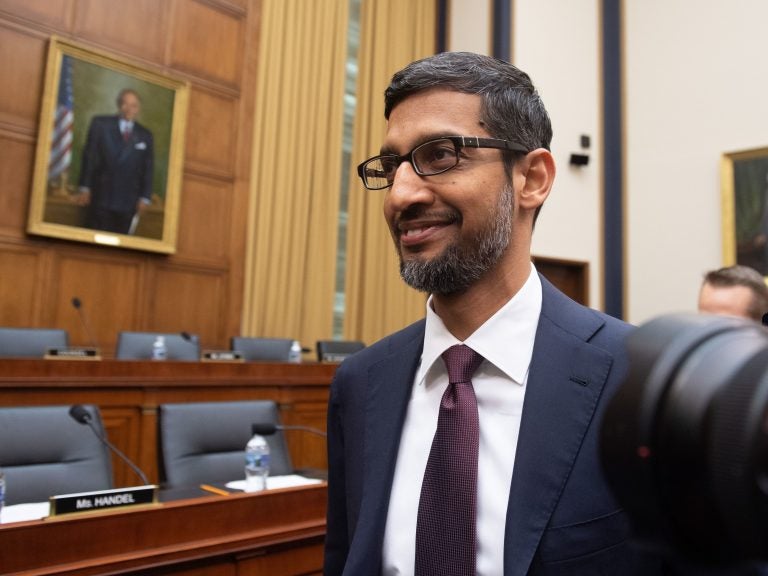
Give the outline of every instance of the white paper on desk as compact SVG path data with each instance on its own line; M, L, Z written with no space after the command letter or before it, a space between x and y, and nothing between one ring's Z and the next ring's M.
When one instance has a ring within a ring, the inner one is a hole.
M50 502L43 502L41 503L27 503L3 506L2 510L0 510L0 523L6 524L7 523L42 519L50 515Z
M295 475L269 476L267 478L267 489L271 489L286 488L306 485L317 484L323 482L322 480L309 478L293 474ZM239 490L245 490L245 480L227 482L226 486L227 488Z

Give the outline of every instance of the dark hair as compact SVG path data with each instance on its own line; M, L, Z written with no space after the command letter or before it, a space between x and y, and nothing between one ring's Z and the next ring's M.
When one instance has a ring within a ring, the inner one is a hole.
M768 287L762 275L756 270L750 267L741 265L734 265L710 271L704 275L704 284L708 284L714 287L730 287L743 286L751 289L752 297L748 310L749 316L759 322L768 310Z
M530 151L539 148L550 149L552 134L551 122L541 99L529 76L513 65L499 59L467 52L445 52L413 62L395 74L385 92L385 118L389 119L390 114L395 106L411 95L433 88L441 88L469 94L478 94L482 97L481 118L492 137L517 141Z

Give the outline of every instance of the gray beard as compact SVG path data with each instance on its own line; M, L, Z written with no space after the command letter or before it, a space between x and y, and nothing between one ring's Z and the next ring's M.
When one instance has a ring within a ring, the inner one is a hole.
M514 196L511 185L507 184L502 191L497 207L497 217L493 220L472 239L463 243L452 243L440 254L430 260L415 260L404 261L400 250L400 274L404 281L410 286L420 291L440 295L456 294L466 290L481 278L498 263L509 244L511 234Z

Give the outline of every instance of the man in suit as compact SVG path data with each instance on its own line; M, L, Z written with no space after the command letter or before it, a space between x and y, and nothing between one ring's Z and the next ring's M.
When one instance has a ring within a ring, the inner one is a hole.
M413 63L395 74L385 94L386 135L380 154L360 165L359 174L368 189L387 189L383 209L400 259L401 276L411 286L429 294L426 318L376 343L346 360L338 369L331 390L328 417L329 496L325 565L325 576L414 575L418 576L564 574L657 574L657 563L632 547L628 520L603 477L598 449L599 421L606 404L625 375L627 360L623 344L629 325L571 301L536 272L530 254L534 223L554 181L555 164L549 149L552 131L547 113L528 75L506 62L470 53L443 53ZM472 465L457 455L458 471L446 464L441 475L455 480L476 475L476 487L470 489L471 510L457 503L452 517L451 487L437 526L421 510L435 480L422 481L431 464L446 395L453 385L441 357L446 350L462 343L481 356L472 378L480 436L474 449L463 447L463 430L452 446L478 453ZM471 535L458 545L443 535L456 532ZM460 569L455 551L460 547L471 556ZM467 527L454 528L473 516Z
M139 94L131 89L123 89L117 97L118 115L96 116L91 120L82 158L79 186L78 205L87 206L85 227L123 234L133 233L139 217L151 203L154 157L152 133L137 121L141 106Z

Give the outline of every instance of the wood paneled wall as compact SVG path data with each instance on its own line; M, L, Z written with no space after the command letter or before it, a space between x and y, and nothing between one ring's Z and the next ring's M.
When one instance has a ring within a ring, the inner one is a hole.
M26 327L55 327L68 329L72 345L99 345L107 358L113 353L118 330L183 331L199 334L203 348L227 348L229 336L239 334L242 299L258 38L259 0L0 0L0 271L0 325ZM142 66L189 80L191 87L184 160L177 252L171 256L30 236L25 232L30 195L48 39L53 34L127 59ZM73 296L80 298L87 320L85 328L72 304Z

